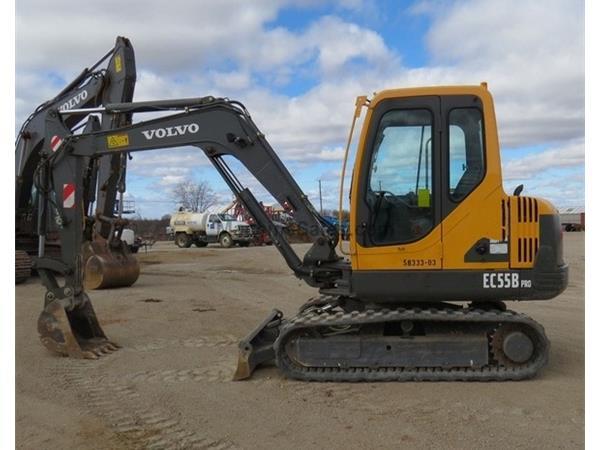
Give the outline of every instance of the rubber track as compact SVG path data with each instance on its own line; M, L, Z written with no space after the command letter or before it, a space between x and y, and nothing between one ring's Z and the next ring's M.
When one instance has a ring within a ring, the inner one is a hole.
M274 345L276 354L277 365L287 377L305 381L354 382L367 381L496 381L519 380L534 377L547 362L549 346L543 327L528 316L512 311L487 311L476 309L455 309L447 308L439 309L400 308L387 309L331 313L308 312L299 314L281 325L280 335ZM539 344L536 349L536 356L528 364L515 367L506 367L492 364L479 368L443 368L439 367L423 368L384 367L380 368L357 367L353 368L331 367L305 367L294 362L285 351L287 341L294 338L297 334L312 327L359 325L402 320L441 321L463 324L488 322L496 327L503 323L516 323L526 326L534 333Z

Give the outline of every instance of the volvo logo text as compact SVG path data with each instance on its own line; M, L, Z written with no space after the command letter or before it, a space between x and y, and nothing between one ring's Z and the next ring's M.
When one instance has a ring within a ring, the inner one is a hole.
M193 134L199 132L199 125L195 123L191 123L178 126L154 129L141 131L145 138L149 140L155 138L161 139L167 137L179 136L187 134Z
M63 111L72 109L77 106L83 101L87 99L88 95L87 91L85 90L84 90L80 92L75 96L63 103L59 108L60 111Z

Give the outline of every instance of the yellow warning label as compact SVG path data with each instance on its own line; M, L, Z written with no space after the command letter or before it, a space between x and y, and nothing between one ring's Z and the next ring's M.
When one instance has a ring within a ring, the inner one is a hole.
M129 139L127 134L116 134L114 135L107 136L107 146L110 150L111 149L128 146L129 144Z
M115 56L115 71L118 73L122 71L122 60L120 55L116 55L118 56Z

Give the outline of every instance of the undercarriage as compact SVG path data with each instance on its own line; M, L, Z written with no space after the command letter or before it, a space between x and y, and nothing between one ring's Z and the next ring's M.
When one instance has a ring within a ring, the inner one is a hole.
M311 301L294 317L285 320L277 309L247 338L240 343L240 361L235 379L245 379L260 364L272 360L287 377L307 381L492 381L519 380L533 377L547 362L549 346L543 327L525 315L505 309L503 303L464 306L447 303L433 305L383 307L379 305L368 305L361 310L349 308L344 298L320 297Z

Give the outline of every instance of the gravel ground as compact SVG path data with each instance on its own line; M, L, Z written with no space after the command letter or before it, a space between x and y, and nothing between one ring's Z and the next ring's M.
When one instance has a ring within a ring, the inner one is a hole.
M366 384L301 383L283 378L274 367L259 369L249 382L230 382L237 358L237 341L257 325L274 306L289 314L316 292L292 276L273 247L222 249L218 247L179 249L171 243L158 243L146 254L141 253L142 275L132 288L91 292L91 298L106 334L124 348L94 362L56 357L45 350L37 338L36 323L42 305L43 289L36 277L16 287L16 443L22 449L237 448L474 448L582 448L584 441L584 233L565 233L565 251L572 270L568 289L554 301L508 305L513 309L527 313L543 324L552 343L549 363L537 379L519 382L491 383L384 383Z

